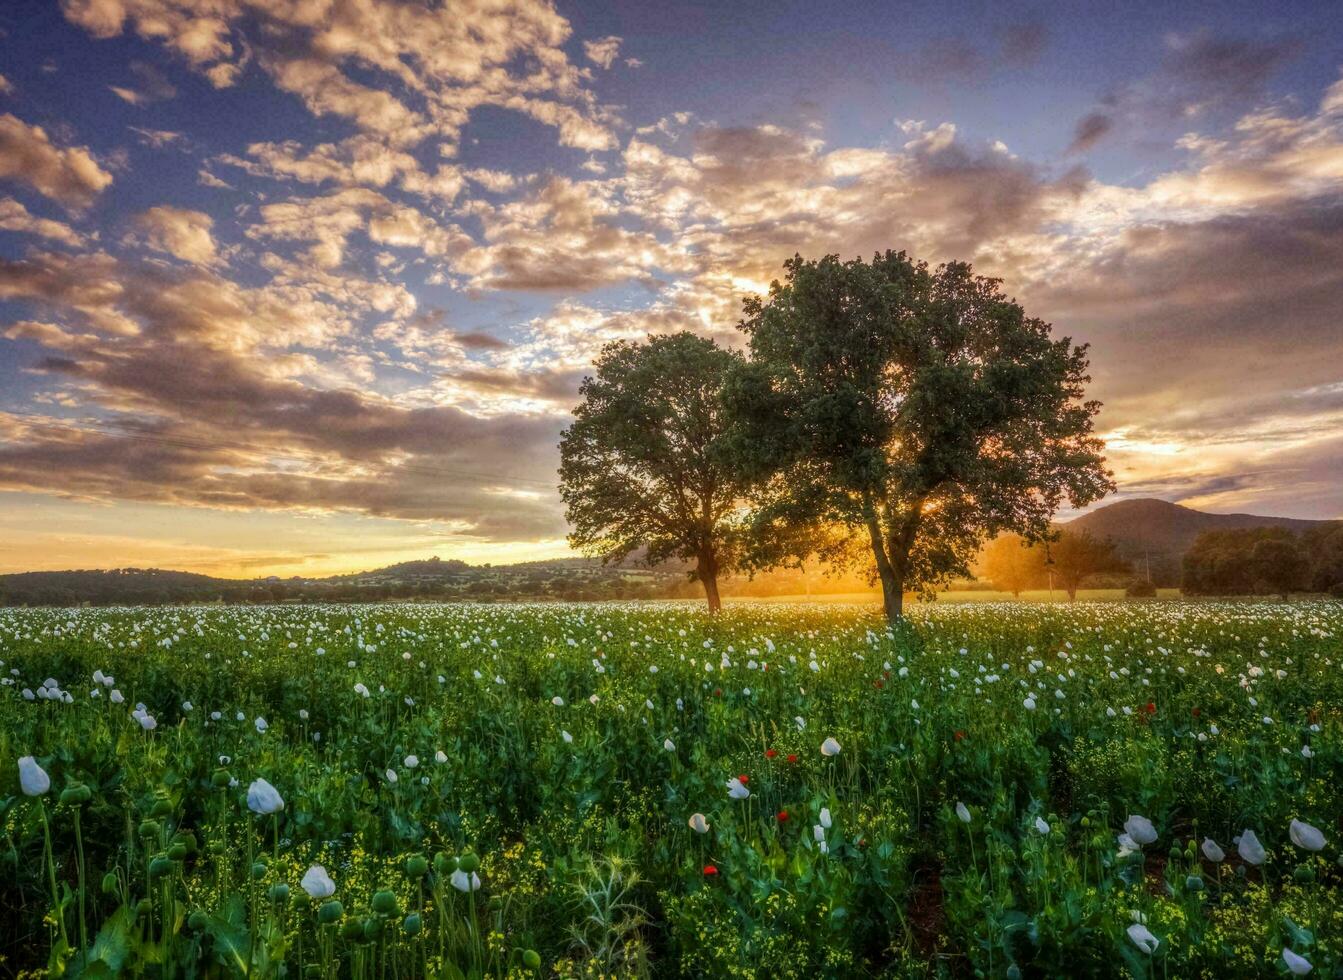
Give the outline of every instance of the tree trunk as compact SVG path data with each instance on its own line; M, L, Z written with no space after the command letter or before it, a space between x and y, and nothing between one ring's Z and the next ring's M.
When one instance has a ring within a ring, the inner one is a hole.
M882 587L884 612L889 623L895 623L903 617L903 575L888 553L885 539L875 510L869 502L866 506L866 522L870 537L875 562Z
M882 575L883 607L888 623L894 623L900 620L903 614L903 583L893 570L889 575Z
M717 584L718 564L712 550L707 550L700 553L697 560L697 576L703 585L710 614L721 611L721 601Z

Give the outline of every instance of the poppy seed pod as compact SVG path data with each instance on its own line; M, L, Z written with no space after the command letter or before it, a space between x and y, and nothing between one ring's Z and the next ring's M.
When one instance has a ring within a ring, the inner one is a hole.
M77 783L67 787L61 794L60 803L72 806L78 806L90 801L92 793L90 789L85 785Z
M408 877L412 879L417 879L424 876L427 872L429 867L427 859L421 855L413 855L406 860L405 867L405 871Z
M473 852L467 851L458 858L458 869L469 874L476 871L479 866L479 859Z
M411 913L404 918L403 923L403 932L408 935L414 936L419 934L422 930L422 921L421 916L417 913Z
M339 921L343 914L343 906L341 902L337 900L331 900L323 903L320 907L318 913L318 919L321 924L329 925Z
M442 875L449 874L457 869L457 859L443 852L438 852L434 858L434 867L437 874Z
M380 915L387 916L393 916L398 910L398 900L392 891L383 889L373 893L371 904L373 911Z
M540 969L541 964L541 959L539 954L536 950L528 949L522 953L522 960L523 964L527 969L535 971Z

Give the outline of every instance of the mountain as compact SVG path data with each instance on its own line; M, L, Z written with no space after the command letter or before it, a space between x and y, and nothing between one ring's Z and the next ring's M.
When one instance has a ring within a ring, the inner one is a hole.
M1062 525L1069 531L1088 532L1095 537L1113 541L1120 556L1133 563L1135 571L1142 573L1150 566L1152 580L1161 585L1178 585L1180 578L1180 565L1184 554L1200 534L1206 531L1225 530L1271 526L1282 527L1297 533L1328 522L1246 514L1218 514L1208 513L1158 499L1145 498L1118 502L1102 507Z

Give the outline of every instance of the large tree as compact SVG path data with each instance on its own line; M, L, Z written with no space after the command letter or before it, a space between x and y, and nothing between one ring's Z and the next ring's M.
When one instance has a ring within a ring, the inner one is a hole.
M621 560L638 550L649 565L674 557L695 564L692 576L702 583L711 612L721 608L717 577L734 566L733 522L743 491L740 473L725 450L726 417L722 401L724 378L742 357L684 331L671 336L651 337L644 344L621 341L607 345L596 359L596 375L583 380L574 423L563 432L561 443L560 491L571 527L570 541L575 547L609 561Z
M1033 542L1048 536L1051 516L1065 498L1076 507L1098 499L1113 487L1092 427L1099 405L1084 398L1088 364L1085 348L1051 337L1049 326L1000 292L999 281L976 276L965 262L932 267L890 250L868 262L794 258L785 263L785 280L772 283L767 299L748 298L740 327L748 337L752 361L734 374L729 400L738 422L737 448L744 466L763 481L755 518L765 562L811 550L834 557L859 540L867 546L889 620L899 619L905 590L927 591L950 576L968 574L967 564L987 537L1010 530Z

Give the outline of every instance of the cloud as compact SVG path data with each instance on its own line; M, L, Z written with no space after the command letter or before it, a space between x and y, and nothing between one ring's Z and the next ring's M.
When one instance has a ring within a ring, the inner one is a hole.
M1299 54L1303 47L1296 38L1252 39L1218 36L1205 31L1191 34L1168 34L1164 40L1162 57L1158 68L1149 75L1107 92L1093 109L1078 121L1068 153L1083 152L1093 147L1103 137L1118 130L1136 132L1149 139L1155 131L1224 111L1242 111L1263 98L1273 77Z
M200 266L210 266L220 262L220 257L211 233L214 222L209 215L199 211L169 206L154 206L138 216L135 223L150 248L170 254L179 259Z
M0 115L0 179L18 180L73 211L85 207L113 181L112 175L100 166L88 149L81 147L60 148L54 145L43 128L25 123L13 115L8 113Z
M274 351L342 333L342 311L280 290L243 288L202 269L136 265L97 254L71 258L43 252L19 262L0 261L0 298L28 300L49 311L56 321L15 325L11 330L52 350L30 368L100 406L107 423L41 423L11 418L0 447L0 485L95 499L128 499L224 508L352 511L409 520L435 520L486 540L553 536L561 530L557 499L550 494L525 495L499 507L501 488L533 489L550 485L560 420L553 415L482 418L446 405L403 406L370 391L313 385L290 376L309 365ZM328 322L316 333L302 324L313 317Z
M1107 134L1114 128L1114 121L1110 116L1100 112L1093 112L1080 119L1074 128L1074 138L1067 151L1069 154L1084 152L1092 148Z
M1043 22L1032 20L1007 25L998 31L1002 57L1006 63L1022 66L1032 66L1038 62L1050 42L1050 31Z
M447 6L373 0L357 4L262 3L258 0L214 0L210 4L167 0L62 0L65 17L98 38L115 37L130 29L145 39L161 42L218 87L234 86L253 61L283 90L297 96L314 115L341 117L392 146L412 146L433 135L454 143L473 112L484 105L512 108L558 129L561 143L588 149L613 147L612 112L599 106L586 86L586 73L570 62L562 49L572 30L548 0L467 0Z
M619 50L623 39L618 36L608 36L597 40L584 41L583 46L586 57L591 61L604 69L610 69L619 56Z
M22 203L12 198L0 198L0 229L43 237L74 247L81 247L85 241L85 237L63 222L32 215Z
M185 151L189 149L190 141L184 134L178 132L130 126L129 129L136 134L138 140L142 145L155 149L174 148Z

